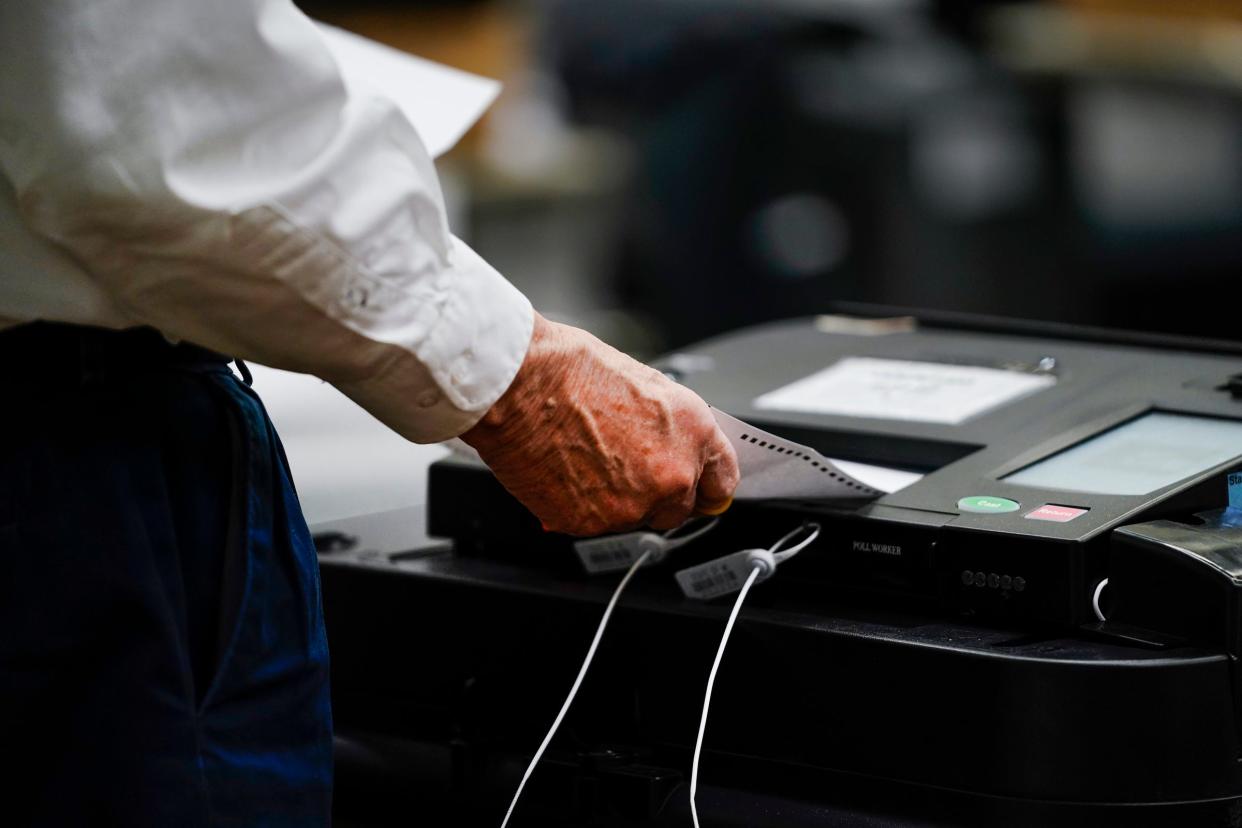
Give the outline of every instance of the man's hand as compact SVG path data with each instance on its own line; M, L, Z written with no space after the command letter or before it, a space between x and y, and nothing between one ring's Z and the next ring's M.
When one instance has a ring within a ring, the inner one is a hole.
M503 485L540 519L546 529L578 535L592 535L647 526L657 529L673 529L694 513L717 513L726 507L739 480L736 454L699 396L578 329L553 323L537 315L529 351L510 389L462 439L476 449Z

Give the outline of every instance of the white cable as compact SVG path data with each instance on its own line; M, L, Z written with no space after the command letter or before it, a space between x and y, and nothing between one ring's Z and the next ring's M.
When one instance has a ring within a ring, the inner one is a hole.
M557 716L525 771L500 827L506 828L524 789L536 766L554 737L577 694L596 652L608 623L621 595L637 570L643 566L651 552L644 552L630 567L617 586L605 610L578 674Z
M774 553L775 562L779 563L791 558L815 540L820 534L820 525L815 523L805 523L784 536L773 545L768 551ZM810 533L806 538L794 546L783 550L782 546L800 533L809 529Z
M1107 620L1105 615L1101 608L1101 602L1102 593L1108 584L1109 578L1104 578L1095 587L1092 598L1092 607L1097 618L1101 623Z
M669 547L669 551L674 548L687 544L714 529L719 522L719 517L707 517L701 516L688 520L677 527L664 533L661 538L676 545ZM686 534L678 534L686 531Z
M699 764L713 688L726 646L742 606L749 591L755 582L761 570L761 566L754 566L738 595L725 628L709 677L693 756L690 786L690 798L691 812L694 828L700 828L696 802Z

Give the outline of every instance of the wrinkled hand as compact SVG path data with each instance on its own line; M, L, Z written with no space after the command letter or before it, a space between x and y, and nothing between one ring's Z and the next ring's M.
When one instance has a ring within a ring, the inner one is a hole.
M739 479L736 454L701 398L658 372L626 356L579 329L553 323L537 315L529 351L510 389L462 439L476 449L504 486L540 519L546 529L584 536L632 529L645 525L657 529L672 529L695 513L716 513L726 508Z

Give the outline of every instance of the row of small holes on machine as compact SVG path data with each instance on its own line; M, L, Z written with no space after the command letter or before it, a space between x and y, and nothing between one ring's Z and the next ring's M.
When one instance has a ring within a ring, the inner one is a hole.
M876 491L869 487L861 485L840 475L804 453L776 445L745 433L741 435L741 440L756 444L760 447L782 454L788 454L809 463L815 468L850 487L869 492Z

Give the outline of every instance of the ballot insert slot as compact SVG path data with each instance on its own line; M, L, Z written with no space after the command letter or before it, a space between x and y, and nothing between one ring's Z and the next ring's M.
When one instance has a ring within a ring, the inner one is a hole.
M954 516L952 512L903 508L890 504L889 495L872 502L788 501L736 502L729 514L729 537L763 537L774 524L810 518L824 525L823 535L810 550L790 565L790 574L778 589L820 597L856 593L878 600L894 599L905 602L934 603L940 599L934 561L936 542L941 528ZM959 441L804 427L752 417L747 422L780 437L807 446L834 460L862 463L924 475L940 470L976 452L983 446Z

